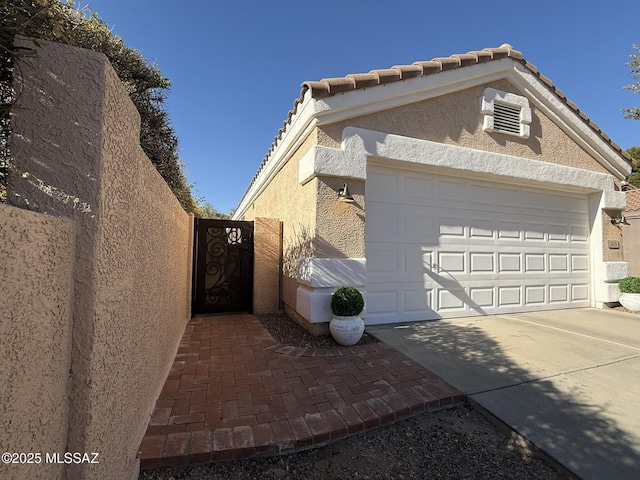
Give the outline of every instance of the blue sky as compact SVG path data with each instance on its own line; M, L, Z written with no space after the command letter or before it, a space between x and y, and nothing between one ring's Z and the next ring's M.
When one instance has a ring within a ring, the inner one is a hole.
M634 81L626 64L634 51L631 44L640 44L640 2L625 0L594 1L566 0L527 2L402 0L383 2L356 0L330 0L307 2L288 0L246 1L192 0L183 2L164 0L93 0L88 5L132 48L138 49L147 60L154 61L172 84L166 105L180 144L180 155L196 194L225 213L236 207L298 95L303 81L369 71L509 43L518 50L624 149L640 144L640 121L625 120L620 109L640 105L640 96L622 88Z

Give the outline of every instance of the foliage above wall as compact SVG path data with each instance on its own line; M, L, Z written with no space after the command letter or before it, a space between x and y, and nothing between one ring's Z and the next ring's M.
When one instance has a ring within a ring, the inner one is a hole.
M104 53L127 89L130 97L141 116L141 127L140 142L143 149L187 212L197 212L198 204L193 198L178 152L178 140L164 108L165 93L170 86L169 80L165 78L155 64L150 64L138 51L126 46L121 38L111 33L107 25L97 14L86 9L76 9L72 2L63 3L59 0L5 0L0 3L0 143L0 201L6 196L6 182L7 164L10 153L7 149L7 141L10 129L8 113L19 92L12 91L12 74L14 66L19 68L20 58L28 55L28 51L14 49L13 38L17 34L36 39L41 39L63 43ZM38 48L36 40L33 47Z
M631 70L631 76L635 79L640 79L640 46L633 44L633 48L638 52L630 56L631 60L626 64ZM637 120L640 119L640 107L632 107L634 108L623 109L622 111L627 119L633 119ZM640 81L625 87L625 89L630 90L636 93L640 93Z

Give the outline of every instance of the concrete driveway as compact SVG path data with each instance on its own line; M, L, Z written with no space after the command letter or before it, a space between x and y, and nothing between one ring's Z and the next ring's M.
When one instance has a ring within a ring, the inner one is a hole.
M640 315L597 309L573 309L542 312L444 320L397 325L367 327L367 331L415 360L467 394L471 399L508 425L567 469L583 479L640 479Z

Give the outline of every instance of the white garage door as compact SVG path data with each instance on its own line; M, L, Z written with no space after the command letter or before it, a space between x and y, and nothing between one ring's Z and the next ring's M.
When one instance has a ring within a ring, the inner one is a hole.
M367 324L384 323L589 306L589 239L588 206L586 196L542 189L520 188L500 183L473 180L374 166L368 170L366 188Z

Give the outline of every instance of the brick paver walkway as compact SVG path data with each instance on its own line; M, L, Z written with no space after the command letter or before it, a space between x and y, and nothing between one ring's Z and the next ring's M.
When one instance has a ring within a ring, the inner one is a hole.
M143 469L201 463L260 455L278 454L321 445L427 411L463 403L465 396L432 373L382 342L359 346L330 349L311 349L291 347L277 343L253 315L242 314L192 319L187 326L171 371L162 390L140 449L139 458Z

